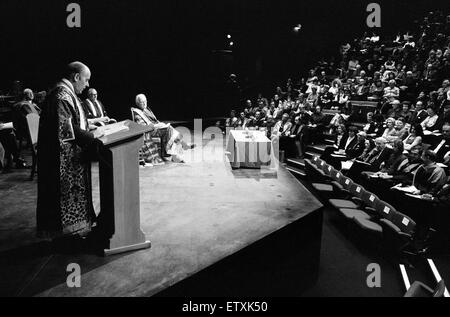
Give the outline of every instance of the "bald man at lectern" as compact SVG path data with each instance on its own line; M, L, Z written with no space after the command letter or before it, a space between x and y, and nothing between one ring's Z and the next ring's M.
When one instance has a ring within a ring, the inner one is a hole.
M52 238L66 246L68 241L81 241L80 237L86 236L90 231L96 219L92 203L91 182L91 164L92 154L97 152L102 143L99 139L102 135L95 131L90 133L88 122L81 103L78 97L89 84L91 73L88 67L80 62L72 62L67 66L62 78L52 90L41 113L38 144L39 149L37 162L38 168L37 234L40 237ZM56 242L57 247L62 245Z

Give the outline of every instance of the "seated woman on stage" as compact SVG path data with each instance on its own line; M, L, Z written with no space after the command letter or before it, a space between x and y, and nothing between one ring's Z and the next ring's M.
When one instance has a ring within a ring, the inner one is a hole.
M159 121L153 113L147 106L147 97L143 94L138 94L135 99L136 107L132 107L131 109L134 121L142 125L147 125L153 127L153 129L149 134L150 137L159 137L161 140L162 154L164 158L172 156L172 161L175 162L184 163L182 157L183 149L192 148L196 145L187 145L185 141L182 140L183 136L174 128L170 125ZM145 158L146 162L152 163L155 161L157 162L161 159L154 155L155 154L152 150L148 151L150 157ZM145 147L149 145L152 141L146 143Z

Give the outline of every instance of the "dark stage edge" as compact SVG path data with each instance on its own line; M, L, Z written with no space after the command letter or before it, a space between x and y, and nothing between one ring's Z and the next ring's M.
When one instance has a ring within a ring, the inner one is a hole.
M316 282L319 267L322 226L322 204L283 167L276 169L244 169L232 170L223 153L224 144L218 135L213 141L202 140L200 135L195 135L195 143L204 145L186 153L186 163L142 168L140 172L141 204L141 226L153 246L149 249L120 254L104 258L88 254L48 254L46 243L29 237L33 232L29 226L34 220L29 218L22 220L28 224L27 230L9 233L8 238L15 241L14 234L19 238L25 238L26 244L2 249L0 290L2 295L11 296L298 296ZM67 275L66 268L69 263L78 263L81 268L81 288L69 288L66 283ZM16 219L9 224L20 225L20 219ZM98 180L94 171L94 187Z

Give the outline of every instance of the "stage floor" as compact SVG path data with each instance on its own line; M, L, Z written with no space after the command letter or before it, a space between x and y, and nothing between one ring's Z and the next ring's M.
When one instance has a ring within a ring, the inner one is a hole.
M103 258L95 255L77 254L48 254L47 245L34 238L34 219L36 191L36 182L26 182L22 191L20 182L14 189L2 190L2 198L8 199L10 207L16 199L17 209L1 210L0 218L0 295L12 296L149 296L154 295L184 279L322 207L319 201L283 167L276 169L232 169L223 152L224 145L221 137L211 140L203 140L203 146L186 152L186 164L171 163L161 166L140 168L141 227L152 244L152 248ZM81 288L69 288L65 282L69 273L65 270L70 263L78 263L81 268ZM93 173L94 186L99 182L94 168Z

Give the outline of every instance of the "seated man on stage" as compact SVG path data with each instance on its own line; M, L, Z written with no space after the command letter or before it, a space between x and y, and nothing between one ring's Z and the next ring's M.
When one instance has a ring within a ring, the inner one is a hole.
M110 119L107 114L103 105L98 99L98 95L96 90L91 87L88 91L88 98L83 102L83 108L87 116L89 125L103 126L107 124L111 124L118 122L114 119Z
M15 133L18 140L28 140L29 133L28 129L28 125L26 117L27 115L32 113L40 115L41 109L33 102L34 98L34 94L32 90L28 88L23 90L23 95L21 101L17 102L13 107L13 116L12 120L14 125Z
M185 163L181 157L183 150L195 148L194 144L189 145L183 140L183 136L174 128L170 125L159 121L153 113L147 106L147 97L143 94L138 94L135 99L136 107L130 107L133 115L133 120L137 123L150 126L154 128L150 133L150 137L157 137L161 138L162 155L165 157L172 155L172 161L174 162Z

